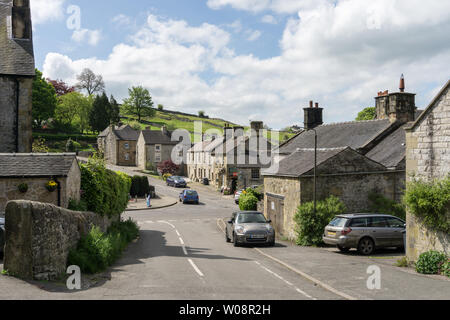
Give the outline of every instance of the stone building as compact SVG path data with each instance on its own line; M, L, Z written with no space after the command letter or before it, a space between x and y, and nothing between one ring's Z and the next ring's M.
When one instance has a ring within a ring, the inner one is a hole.
M265 196L264 203L265 215L276 223L278 233L293 239L295 235L293 218L299 205L313 200L313 194L315 133L317 136L317 199L323 199L331 195L339 197L346 205L349 213L367 212L369 205L368 195L373 192L399 202L404 192L406 178L405 173L406 140L404 128L405 123L414 119L418 113L415 104L415 94L404 93L404 79L402 78L399 93L380 92L376 98L377 119L369 121L357 121L328 124L323 124L323 109L311 102L310 107L304 109L305 117L304 130L280 146L274 153L276 157L271 168L263 171Z
M168 131L166 127L162 127L161 130L144 130L140 132L137 143L137 166L141 169L156 169L158 164L167 160L172 160L172 151L179 142L177 141L172 141L172 132Z
M7 202L13 200L27 200L36 201L53 204L57 206L67 208L70 200L80 200L80 195L81 173L75 154L29 154L25 153L15 154L6 154L2 153L0 156L0 213L4 212ZM58 185L57 189L51 192L46 188L46 183L51 180L55 181ZM25 193L19 189L20 184L26 184L28 188Z
M136 166L137 162L137 141L141 132L126 125L115 126L111 125L102 132L98 137L98 148L104 155L105 161L110 164L124 166Z
M35 73L30 9L29 0L0 0L0 152L8 153L17 152L31 152L32 140L32 84Z
M407 153L406 164L407 179L411 179L415 177L430 181L436 179L441 179L447 177L450 173L450 79L416 121L407 125L406 130ZM411 214L407 213L407 245L406 252L409 261L416 261L420 254L429 250L445 251L449 256L450 235L442 232L438 232L428 229Z
M197 143L188 151L187 161L188 175L191 180L198 181L204 178L208 178L213 186L220 188L225 188L232 192L240 189L263 184L263 178L261 175L261 169L270 166L270 161L263 162L264 157L270 160L271 154L271 143L263 137L263 122L257 121L252 121L250 135L245 135L243 127L224 127L224 136L215 138Z

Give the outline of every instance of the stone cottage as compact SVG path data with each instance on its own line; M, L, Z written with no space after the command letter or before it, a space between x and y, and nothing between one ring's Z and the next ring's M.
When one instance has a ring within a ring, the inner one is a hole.
M415 120L417 112L414 94L404 92L404 79L402 78L399 93L379 92L376 101L377 120L357 121L327 124L323 124L323 109L310 102L310 107L304 109L305 118L304 130L280 146L276 151L272 167L263 171L265 192L264 207L265 215L273 221L279 234L294 239L295 235L293 218L299 205L313 200L314 160L315 136L317 134L317 199L322 199L332 195L339 197L346 205L349 213L367 212L369 205L368 195L373 192L399 202L404 192L406 176L405 171L406 141L404 127L406 122Z
M110 164L124 166L136 166L137 162L137 142L141 131L132 128L128 125L121 125L117 126L111 125L100 134L97 139L99 151L103 153L105 161Z
M172 141L172 132L168 130L164 125L160 130L144 130L140 132L137 144L137 166L141 169L155 169L159 163L172 159L172 152L179 142L180 141Z
M450 173L450 79L416 121L407 125L406 130L407 152L406 165L407 179L409 180L415 177L424 179L430 181L436 179L441 179L447 177ZM407 245L406 252L409 261L416 261L420 254L429 250L434 250L443 251L450 255L450 235L430 230L424 226L411 214L407 212Z
M31 152L32 140L32 88L33 78L35 74L31 18L29 0L0 0L0 152L6 153L13 152Z
M71 199L76 200L80 199L81 172L75 154L30 154L26 153L16 154L8 154L2 153L0 156L0 213L4 212L7 202L11 200L28 200L54 204L57 206L67 208ZM58 184L54 191L50 191L46 188L46 184L52 180Z

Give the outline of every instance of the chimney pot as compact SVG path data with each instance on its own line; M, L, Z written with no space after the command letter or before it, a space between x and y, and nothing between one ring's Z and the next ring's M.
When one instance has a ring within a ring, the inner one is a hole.
M315 103L315 108L319 108L319 103Z
M404 76L402 73L400 80L400 84L399 88L401 93L405 92L405 81Z
M310 108L313 108L313 103L314 103L311 99L310 104Z

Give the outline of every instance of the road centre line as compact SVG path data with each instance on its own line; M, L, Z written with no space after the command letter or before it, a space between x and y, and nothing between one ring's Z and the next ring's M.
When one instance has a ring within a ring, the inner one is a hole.
M200 277L204 277L204 275L200 270L191 259L188 259L189 262L194 269Z
M179 238L181 245L183 245L184 247L185 244L182 238L180 236Z

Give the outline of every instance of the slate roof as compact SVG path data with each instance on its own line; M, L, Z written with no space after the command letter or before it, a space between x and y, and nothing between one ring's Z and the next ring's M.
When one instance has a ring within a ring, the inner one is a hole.
M35 76L35 65L33 49L33 44L32 37L30 40L18 39L10 39L8 33L8 20L12 13L13 0L0 0L0 74L6 75Z
M358 121L337 123L322 125L316 128L318 139L318 148L333 148L350 147L355 150L361 148L391 126L390 120L384 120ZM314 131L303 131L279 147L280 154L289 154L296 151L299 147L301 149L308 148L314 148Z
M133 141L137 141L139 137L140 133L141 132L132 128L128 125L123 125L119 127L118 126L114 126L113 132L119 141L120 140ZM111 130L111 127L107 127L104 131L100 133L98 137L106 137Z
M285 176L298 177L314 169L314 149L300 149L285 157L279 161L278 165L274 165L269 168L261 171L263 176ZM325 148L317 150L317 164L318 166L324 162L340 153L349 148L345 147L343 148Z
M180 142L178 141L172 141L171 138L172 133L168 130L168 134L164 134L162 131L158 130L144 130L142 131L141 131L144 138L145 144L159 144L172 145L176 145Z
M76 161L76 154L12 154L0 154L0 177L66 177L68 174L72 166L74 161Z
M401 161L405 158L406 154L406 133L403 126L395 131L384 139L382 141L366 154L367 157L377 162L382 164L388 168L394 168L398 166Z
M202 152L206 151L207 146L214 142L210 140L206 140L204 141L203 141L195 143L193 147L188 150L190 152Z

